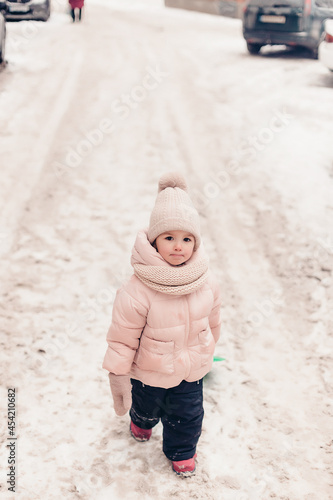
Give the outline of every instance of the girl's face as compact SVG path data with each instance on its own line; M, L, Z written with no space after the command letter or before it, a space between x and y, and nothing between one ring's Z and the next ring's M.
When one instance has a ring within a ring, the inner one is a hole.
M188 260L192 256L195 243L195 238L191 233L185 232L181 230L176 230L172 231L166 232L157 237L156 242L156 247L159 254L170 264L176 266L182 264Z

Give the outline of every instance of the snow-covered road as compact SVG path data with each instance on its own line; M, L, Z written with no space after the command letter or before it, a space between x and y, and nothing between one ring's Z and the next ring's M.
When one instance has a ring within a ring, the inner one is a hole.
M0 144L1 363L1 415L5 417L8 386L18 390L18 471L16 496L7 493L7 421L1 417L0 492L4 498L26 500L69 498L130 500L175 498L209 500L324 500L332 498L332 459L333 235L333 75L304 53L267 49L258 58L247 54L239 20L164 8L161 0L90 0L82 23L73 25L65 9L65 0L56 0L49 23L8 23L7 66L0 74ZM129 255L137 230L147 224L161 173L177 169L185 174L202 218L202 232L212 267L220 279L223 296L223 331L216 353L227 361L217 362L205 381L205 421L198 449L197 476L184 481L174 476L161 450L161 427L157 426L149 443L135 443L128 433L128 417L115 417L106 374L101 367L115 291L130 272Z

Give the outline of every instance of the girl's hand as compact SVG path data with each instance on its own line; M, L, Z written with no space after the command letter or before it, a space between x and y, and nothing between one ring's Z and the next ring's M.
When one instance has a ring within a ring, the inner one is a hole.
M115 411L118 416L122 416L126 414L129 410L131 406L132 402L131 390L130 375L116 375L110 372L109 375L109 380L111 391L113 398Z

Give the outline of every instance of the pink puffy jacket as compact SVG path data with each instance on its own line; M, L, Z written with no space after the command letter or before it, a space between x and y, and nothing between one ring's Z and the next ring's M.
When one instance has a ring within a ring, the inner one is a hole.
M213 276L209 275L206 281L198 290L186 295L170 295L153 290L134 275L117 293L113 308L112 321L107 337L108 347L102 367L117 375L127 374L147 385L165 388L177 386L183 379L189 382L201 379L211 369L215 345L220 335L220 292L217 282ZM137 239L133 251L145 259L145 252L151 252L156 254L156 250L149 244L140 247L140 239ZM147 262L151 261L151 256L147 254Z

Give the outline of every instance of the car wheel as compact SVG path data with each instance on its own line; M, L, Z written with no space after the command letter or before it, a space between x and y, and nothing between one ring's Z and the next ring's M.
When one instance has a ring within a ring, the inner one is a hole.
M311 54L312 58L317 60L318 58L318 47L315 47L317 48L311 50Z
M47 10L45 14L45 16L43 16L40 20L44 22L48 21L49 18L51 13L51 8L49 3L48 6Z
M253 43L247 43L247 48L250 54L258 54L262 46L261 44Z
M311 50L311 55L313 59L318 59L319 55L319 45L324 41L325 37L325 32L322 24L322 29L318 43L317 47Z
M46 22L47 22L50 16L50 12L48 12L44 17L40 19L41 21Z

